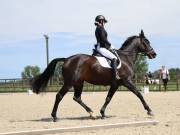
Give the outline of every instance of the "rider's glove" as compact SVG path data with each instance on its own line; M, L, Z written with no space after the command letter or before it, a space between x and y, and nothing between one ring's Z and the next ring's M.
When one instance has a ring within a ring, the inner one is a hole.
M115 48L112 44L110 47L111 49L115 49Z
M110 51L113 51L115 49L114 46L111 45L109 48Z

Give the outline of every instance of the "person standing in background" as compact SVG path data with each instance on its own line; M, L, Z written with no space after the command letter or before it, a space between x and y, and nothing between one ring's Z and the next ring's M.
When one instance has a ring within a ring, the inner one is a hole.
M148 77L150 81L150 84L153 84L152 80L153 78L153 76L151 72L149 70L148 75Z
M165 92L167 89L167 85L169 78L169 73L168 69L165 68L165 66L162 66L162 69L160 71L160 78L161 78L163 82Z

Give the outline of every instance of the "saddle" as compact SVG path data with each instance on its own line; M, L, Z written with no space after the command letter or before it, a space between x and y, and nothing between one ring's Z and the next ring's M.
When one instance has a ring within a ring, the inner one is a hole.
M96 58L99 62L101 66L109 68L112 68L112 60L106 57L97 50L97 45L95 45L95 48L93 50L92 56L96 57ZM114 51L110 51L118 58L117 65L118 65L117 68L120 68L121 66L121 62L119 57L115 51L114 49Z

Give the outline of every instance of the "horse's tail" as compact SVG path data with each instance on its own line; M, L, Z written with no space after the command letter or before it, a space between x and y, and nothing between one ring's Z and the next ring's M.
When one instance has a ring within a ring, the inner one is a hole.
M37 76L33 79L31 84L33 92L35 92L37 94L44 90L47 86L49 79L53 76L57 62L64 61L65 61L66 58L57 58L52 60L44 71L44 72Z

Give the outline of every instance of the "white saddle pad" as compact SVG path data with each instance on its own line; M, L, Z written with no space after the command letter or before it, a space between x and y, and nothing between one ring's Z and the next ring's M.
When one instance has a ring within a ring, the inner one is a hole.
M112 68L108 63L106 59L103 57L95 56L98 61L99 62L101 66L108 68ZM118 67L117 65L117 69L119 69L121 66L121 62L120 60Z

